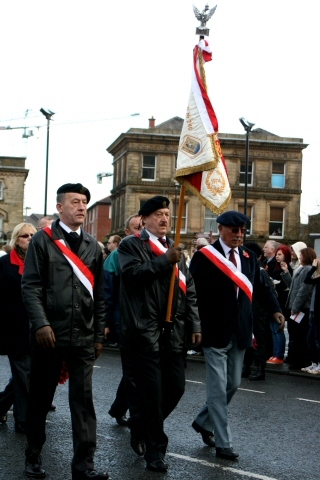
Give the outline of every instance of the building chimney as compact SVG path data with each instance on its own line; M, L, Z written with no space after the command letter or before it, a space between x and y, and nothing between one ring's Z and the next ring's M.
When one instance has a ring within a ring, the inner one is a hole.
M154 128L155 126L155 120L153 116L150 118L149 119L149 128Z

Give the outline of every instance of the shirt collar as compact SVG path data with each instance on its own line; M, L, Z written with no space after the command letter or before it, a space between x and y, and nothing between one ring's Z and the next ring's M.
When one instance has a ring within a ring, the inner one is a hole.
M227 258L227 254L229 254L231 248L233 248L234 252L236 252L239 256L239 251L238 247L235 248L227 246L222 240L220 237L219 240L220 244L223 249L225 255Z
M78 233L79 237L81 234L81 227L79 226L77 230L74 231L60 220L59 223L62 229L63 228L67 233L74 232Z
M145 229L148 234L150 239L154 241L158 241L159 238L163 238L166 242L166 236L162 237L158 237L153 234L146 229Z

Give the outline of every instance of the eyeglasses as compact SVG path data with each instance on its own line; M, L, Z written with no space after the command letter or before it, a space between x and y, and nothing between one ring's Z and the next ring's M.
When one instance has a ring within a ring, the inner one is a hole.
M108 245L113 243L115 242L107 242Z
M233 233L238 233L239 230L242 233L240 234L245 234L246 232L246 228L236 227L228 227L231 231Z
M31 233L29 234L25 233L27 234L19 235L19 238L29 238L29 235L31 237L35 234Z

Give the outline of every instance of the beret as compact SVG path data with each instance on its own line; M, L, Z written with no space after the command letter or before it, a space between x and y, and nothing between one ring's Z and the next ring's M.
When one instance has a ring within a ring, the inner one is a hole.
M59 187L57 191L57 194L68 193L79 193L85 195L87 199L87 203L89 203L91 197L90 192L89 190L80 183L72 184L74 183L68 183Z
M218 224L224 225L227 226L242 226L242 225L250 222L250 218L245 215L237 211L227 211L218 216L216 220Z
M168 198L163 196L155 196L145 202L137 214L147 216L159 209L168 208L170 202Z

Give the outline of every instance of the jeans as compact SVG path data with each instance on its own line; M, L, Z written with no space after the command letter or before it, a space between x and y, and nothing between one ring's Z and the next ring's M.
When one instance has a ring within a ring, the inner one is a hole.
M274 320L273 319L270 323L270 327L272 332L273 344L273 356L283 360L284 357L286 340L285 335L283 331L279 332L279 327L280 325Z
M241 383L241 377L243 361L245 349L240 349L235 338L232 338L229 344L224 348L203 347L206 365L206 404L201 409L195 419L198 424L207 431L214 431L216 447L223 448L227 448L232 447L232 438L228 418L228 406L231 400Z

